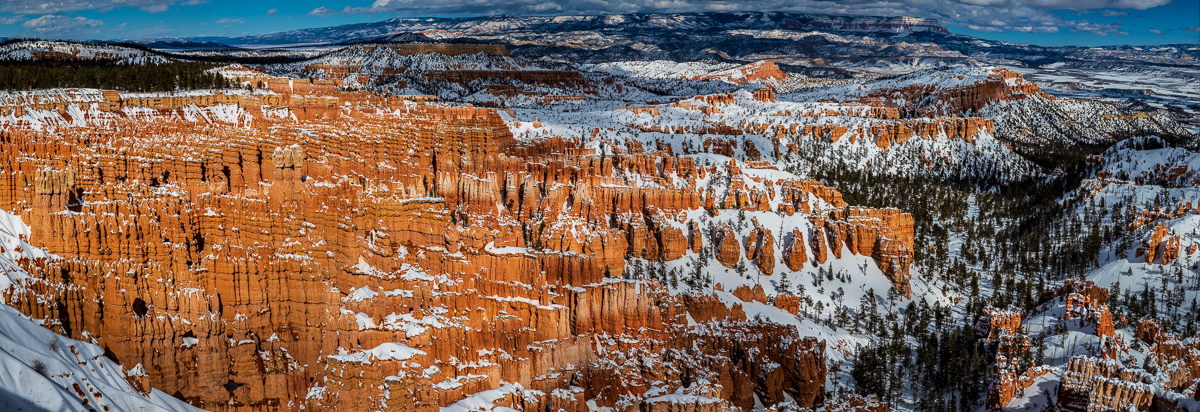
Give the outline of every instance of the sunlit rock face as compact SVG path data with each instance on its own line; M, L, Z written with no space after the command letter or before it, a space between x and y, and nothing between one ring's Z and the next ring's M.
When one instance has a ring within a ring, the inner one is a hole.
M894 209L845 208L840 193L813 181L745 176L739 161L703 164L665 151L630 153L625 142L608 142L604 154L590 147L598 136L514 137L515 123L496 110L428 102L428 97L403 98L332 92L308 96L261 92L130 102L131 96L99 95L109 110L70 110L6 129L1 136L0 207L30 223L29 243L58 257L19 260L32 277L22 289L9 289L5 301L53 330L76 339L92 339L117 363L144 366L148 386L207 410L425 410L480 403L531 410L588 410L588 402L621 410L729 411L790 400L795 406L820 407L826 400L826 342L784 325L748 318L740 306L701 288L684 293L665 282L635 280L626 260L671 261L705 255L731 268L741 264L770 276L818 260L848 252L873 258L904 294L912 251L912 218ZM756 220L744 227L701 225L699 215L771 210L810 223L782 232ZM797 314L800 304L787 294L774 301L780 313ZM717 194L706 181L717 173L738 180ZM739 298L762 305L769 302L760 286ZM881 405L864 399L863 409Z

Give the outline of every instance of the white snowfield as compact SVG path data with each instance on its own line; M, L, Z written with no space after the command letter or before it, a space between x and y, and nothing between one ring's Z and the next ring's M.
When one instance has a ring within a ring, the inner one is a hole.
M168 411L187 412L199 410L156 389L144 396L126 378L144 376L146 372L139 364L128 370L104 356L104 350L93 344L63 337L43 327L7 304L0 304L0 411L25 411L72 412L94 410L113 412L149 412ZM0 290L6 294L21 290L23 282L37 282L13 262L20 258L55 257L25 243L31 231L19 216L0 210L0 242L5 252L0 254Z

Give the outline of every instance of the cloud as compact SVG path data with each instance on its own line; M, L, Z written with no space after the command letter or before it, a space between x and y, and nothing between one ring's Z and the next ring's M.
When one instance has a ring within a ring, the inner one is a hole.
M334 10L323 6L312 10L306 15L313 16L327 16L338 13Z
M172 5L200 5L206 3L210 0L59 0L55 1L35 0L1 0L0 5L0 13L9 13L17 15L51 15L86 10L92 10L107 11L124 7L136 8L149 13L157 13L165 11Z
M11 25L21 21L27 20L27 17L23 15L16 15L14 16L0 17L0 25Z
M1090 14L1098 14L1103 17L1120 17L1122 18L1127 17L1131 14L1125 11L1113 10L1106 10L1094 11L1096 10L1080 10L1072 15L1078 16L1082 16Z
M1154 34L1161 36L1165 33L1164 32L1160 30L1154 29L1148 29L1147 31Z
M272 8L267 11L267 15L274 15L278 13L278 9L276 8Z
M71 34L76 33L103 25L103 21L90 19L79 17L72 18L59 15L45 15L22 23L22 27L29 31L40 35L49 33L58 34Z
M223 19L216 20L215 23L220 24L230 24L234 23L241 24L246 22L243 18L221 18Z
M1200 33L1200 27L1180 27L1180 30L1187 32L1196 33Z

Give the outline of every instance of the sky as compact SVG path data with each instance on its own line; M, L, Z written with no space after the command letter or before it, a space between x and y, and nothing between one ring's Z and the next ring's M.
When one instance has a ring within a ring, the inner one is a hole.
M0 37L27 37L77 39L142 39L205 36L237 36L383 20L394 17L460 17L494 15L550 15L649 12L736 11L784 11L819 14L923 17L937 19L952 32L988 39L1027 44L1092 46L1121 44L1134 45L1200 43L1200 0L588 0L566 1L530 0L54 0L0 0Z

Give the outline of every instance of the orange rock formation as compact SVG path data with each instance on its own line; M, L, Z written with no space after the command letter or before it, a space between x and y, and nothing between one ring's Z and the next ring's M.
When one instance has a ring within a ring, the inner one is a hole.
M1179 235L1171 235L1163 222L1159 222L1150 237L1136 251L1136 257L1145 256L1147 264L1162 263L1166 263L1174 260L1179 256L1180 248L1180 239Z
M800 336L796 328L747 320L741 307L704 294L673 295L661 284L621 280L627 257L670 261L710 244L722 264L733 268L743 254L764 273L774 272L776 239L769 229L757 226L746 240L724 224L711 233L683 223L682 211L699 209L710 198L687 185L629 186L616 172L687 181L708 172L691 160L662 153L593 155L571 139L517 141L495 111L348 94L331 95L321 106L296 96L279 96L279 109L301 116L278 118L251 111L245 123L147 121L118 117L106 126L58 129L53 133L14 129L0 133L0 208L20 214L33 228L31 243L63 258L20 262L33 276L23 292L5 298L12 306L68 336L94 338L118 363L145 366L150 385L208 410L223 411L310 410L436 410L484 392L496 395L496 404L531 410L586 410L585 399L604 406L635 410L742 408L794 399L799 407L821 407L825 384L824 341ZM829 235L794 234L787 249L788 267L804 261L806 239L832 239L856 253L872 255L905 293L912 246L912 219L899 211L844 207L839 192L812 182L767 182L788 188L782 197L795 210L813 210L817 198L839 210L819 228ZM747 192L726 205L756 210L772 210L773 192ZM646 394L690 389L702 402L680 406ZM143 101L166 114L195 99ZM761 288L734 291L751 301L768 302ZM775 303L796 314L799 299L783 294ZM719 322L721 327L689 327L689 318L700 323ZM812 249L824 261L824 242Z

